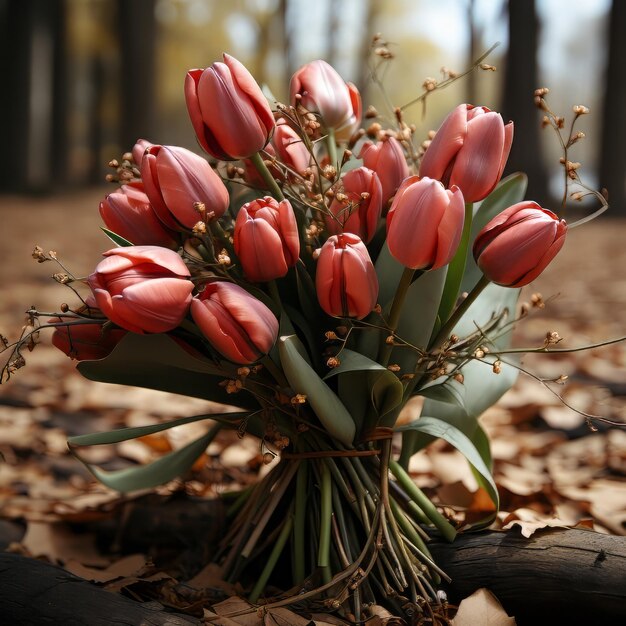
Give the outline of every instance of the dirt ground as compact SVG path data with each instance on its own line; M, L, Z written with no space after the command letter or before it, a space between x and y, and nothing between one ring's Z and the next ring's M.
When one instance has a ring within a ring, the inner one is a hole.
M26 536L21 538L20 550L78 570L86 564L114 562L115 556L94 558L94 549L59 536L57 521L106 514L120 497L97 484L67 452L66 435L174 418L205 411L205 402L160 393L87 382L79 376L68 358L48 345L50 338L42 337L43 344L27 357L28 366L0 389L0 450L5 462L0 464L1 518L27 520ZM560 402L544 385L524 375L512 390L481 419L492 440L496 479L503 499L496 529L518 525L526 536L545 526L586 526L607 534L626 534L626 429L597 422L599 432L591 432L580 415ZM71 293L50 279L51 264L37 264L30 256L34 246L57 251L60 259L77 275L88 275L110 244L99 228L98 202L109 188L100 188L49 198L0 197L0 333L15 340L27 309L35 303L39 310L56 311L62 301L72 302ZM532 313L516 331L516 346L541 347L547 331L557 331L563 338L560 347L574 347L626 335L626 222L605 218L572 230L560 255L540 278L525 290L522 299L530 301L532 293L541 292L547 307ZM563 356L532 355L524 359L524 367L538 377L569 376L568 384L558 390L572 407L615 421L626 422L626 342ZM436 444L411 465L412 474L454 519L478 511L486 505L462 457L447 446ZM253 442L230 439L213 443L189 482L162 488L171 492L182 488L195 495L210 496L219 491L224 478L244 484L256 478L249 471L260 452ZM187 442L198 431L172 432L167 440L135 442L91 455L90 460L114 467L146 462Z

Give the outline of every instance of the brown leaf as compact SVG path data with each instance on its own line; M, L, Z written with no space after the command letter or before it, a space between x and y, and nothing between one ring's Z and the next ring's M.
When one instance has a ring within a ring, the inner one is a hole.
M460 603L458 611L452 622L453 626L515 626L516 622L514 618L508 616L495 596L487 589L481 588Z

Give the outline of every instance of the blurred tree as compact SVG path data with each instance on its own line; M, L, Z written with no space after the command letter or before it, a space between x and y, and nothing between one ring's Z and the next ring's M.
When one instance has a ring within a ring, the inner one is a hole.
M539 28L535 5L535 0L508 0L509 45L506 59L504 97L501 110L505 122L514 119L515 127L513 144L505 174L515 171L524 171L529 175L528 197L540 203L548 201L547 179L539 133L540 129L537 109L533 106L533 92L539 86L536 57L537 53Z
M130 150L138 138L152 137L155 130L155 74L156 40L155 0L144 0L132 2L125 0L117 0L119 44L121 57L120 66L120 125L119 134L122 150Z
M468 0L467 7L468 41L468 67L472 64L479 55L478 49L479 37L477 30L475 15L475 0ZM466 77L467 93L466 103L477 104L477 72L473 71Z
M608 189L612 215L626 216L626 56L626 3L622 0L613 0L611 7L608 27L609 49L604 83L605 89L602 122L601 153L599 178L600 185Z
M57 183L64 183L66 178L67 148L65 47L65 0L0 0L0 64L3 80L3 96L0 100L0 117L5 120L2 151L0 151L0 188L13 191L42 191Z

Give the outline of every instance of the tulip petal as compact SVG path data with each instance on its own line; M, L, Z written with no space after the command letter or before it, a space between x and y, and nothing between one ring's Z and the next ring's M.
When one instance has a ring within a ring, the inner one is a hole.
M501 170L501 164L505 141L505 132L500 114L491 112L475 117L467 126L467 132L463 146L457 154L448 184L460 187L467 202L475 202L487 196L497 184Z
M427 177L442 181L445 185L447 181L443 180L446 169L463 145L467 131L467 113L468 105L462 104L456 107L446 118L435 135L421 160L419 172L420 177Z

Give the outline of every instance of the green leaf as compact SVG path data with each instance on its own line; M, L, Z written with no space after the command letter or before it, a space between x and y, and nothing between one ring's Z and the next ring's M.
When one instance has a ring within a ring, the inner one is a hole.
M527 189L528 177L523 173L514 173L504 179L502 179L496 188L480 205L475 211L473 219L470 241L474 242L478 234L490 220L507 208L523 200ZM461 291L469 292L478 281L482 275L473 258L472 245L467 248L466 268L461 285Z
M93 475L101 482L111 488L124 493L144 489L148 489L165 483L187 472L215 437L219 429L214 427L207 433L183 447L168 454L148 464L137 467L132 467L110 472L106 471L86 462L76 455Z
M448 267L444 267L434 270L425 272L410 285L403 306L396 334L403 340L420 349L426 349L428 345L437 317L438 310L447 275ZM420 355L410 347L395 348L392 352L390 362L400 365L402 373L413 373Z
M67 439L69 447L78 446L106 445L118 443L164 431L179 426L209 419L222 422L224 421L229 423L237 419L244 419L249 413L247 412L233 412L227 413L205 414L175 419L168 422L137 427L131 427L102 432L92 433L70 437Z
M386 241L378 256L375 267L379 283L379 293L378 300L384 306L392 301L405 267L390 254Z
M465 403L465 387L450 377L445 376L437 379L420 388L419 395L429 399L454 405L463 408Z
M324 427L331 436L347 446L352 444L356 430L355 422L345 406L339 398L317 374L302 355L298 347L299 340L294 335L279 337L279 351L284 373L292 389L297 393L306 395L307 401Z
M338 367L334 368L326 375L325 380L338 375L339 379L338 390L340 399L348 408L357 426L359 434L378 425L392 426L384 420L401 404L403 395L403 385L396 375L385 367L360 353L345 348L340 354L341 363Z
M100 227L102 231L106 234L109 239L119 247L129 247L135 245L123 237L104 227Z
M147 388L215 401L223 404L240 406L244 408L259 408L255 398L244 390L235 395L226 393L225 388L218 383L234 374L229 369L218 367L213 362L190 355L170 337L164 334L141 335L133 333L127 333L108 356L100 360L80 362L77 367L81 374L91 380Z
M482 437L478 438L480 442L480 448L461 430L448 422L429 416L424 416L398 430L405 431L414 431L422 433L434 438L441 438L453 446L464 455L480 479L479 483L487 491L497 511L499 504L499 498L496 485L490 469L490 455L484 451L484 443L486 439L481 428ZM495 513L487 519L482 521L478 526L488 525L494 519Z

